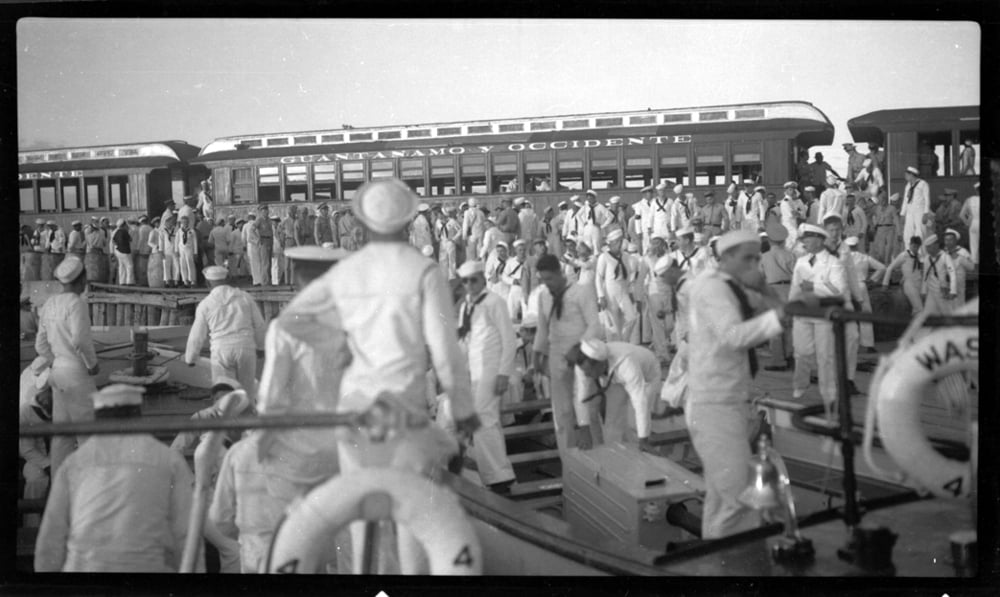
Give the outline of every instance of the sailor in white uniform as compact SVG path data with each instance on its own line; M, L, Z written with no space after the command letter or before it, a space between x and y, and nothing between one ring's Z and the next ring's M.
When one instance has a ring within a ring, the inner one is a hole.
M596 290L599 309L607 310L613 318L616 332L619 338L630 339L638 319L638 313L631 287L636 278L637 272L627 255L622 251L623 233L619 230L613 230L608 236L608 250L598 256L596 266Z

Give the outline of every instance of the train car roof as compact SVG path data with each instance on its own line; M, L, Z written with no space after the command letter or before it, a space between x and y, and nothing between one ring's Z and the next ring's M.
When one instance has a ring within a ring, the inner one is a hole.
M855 142L882 141L884 132L912 131L930 131L950 129L967 125L971 128L979 128L979 106L954 106L946 107L912 108L875 111L848 120L848 128Z
M38 172L56 170L89 170L119 168L152 168L165 166L173 163L186 162L198 155L199 147L180 140L168 140L79 147L29 150L19 151L18 168L20 172Z
M810 144L822 145L832 141L833 126L823 112L806 101L783 101L762 103L553 116L374 127L355 127L327 130L242 135L219 138L205 146L196 161L203 162L215 160L315 153L319 151L378 151L404 145L410 147L473 144L481 142L522 142L615 136L674 135L727 129L737 132L783 128L800 129L806 133L817 133L815 141L809 139Z

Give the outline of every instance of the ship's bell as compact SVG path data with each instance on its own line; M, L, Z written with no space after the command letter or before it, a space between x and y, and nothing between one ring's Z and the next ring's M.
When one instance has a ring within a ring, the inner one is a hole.
M750 480L747 487L738 498L741 503L755 510L769 510L780 507L782 503L780 496L782 492L779 471L769 456L768 450L759 450L749 463L750 471Z

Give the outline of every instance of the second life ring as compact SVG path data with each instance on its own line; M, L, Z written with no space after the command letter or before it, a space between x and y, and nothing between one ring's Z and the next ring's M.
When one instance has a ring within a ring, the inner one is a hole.
M935 329L892 355L887 367L877 373L872 392L876 410L879 436L886 450L902 470L937 497L967 497L971 490L972 471L969 463L946 458L935 450L921 429L920 404L923 397L933 391L935 382L953 374L965 371L977 373L979 366L979 330L974 327L950 327Z
M391 519L406 527L421 544L426 552L432 575L478 575L482 573L482 553L478 538L457 497L447 488L411 472L386 468L368 468L337 476L308 493L302 500L293 504L275 534L268 557L266 569L268 573L318 573L322 559L321 546L328 543L330 538L353 521L364 519L363 502L375 493L391 498Z

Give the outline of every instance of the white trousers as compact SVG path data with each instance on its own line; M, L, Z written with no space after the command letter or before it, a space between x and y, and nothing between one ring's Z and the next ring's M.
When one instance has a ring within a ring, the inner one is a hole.
M552 412L558 451L562 454L569 448L576 446L578 417L577 409L588 409L590 416L592 436L600 436L600 432L595 432L599 427L598 399L592 400L586 404L578 407L574 404L574 395L588 386L585 375L579 367L570 367L566 361L565 356L552 351L548 358Z
M668 339L673 328L673 320L669 312L669 299L662 294L650 294L645 306L646 312L646 317L651 333L651 341L654 352L660 360L665 360L669 355L669 343ZM661 319L655 315L661 310L667 314Z
M197 280L197 273L195 263L195 256L194 252L183 247L178 253L178 260L181 280L186 283L194 284Z
M874 348L875 343L874 339L873 324L869 322L859 323L860 329L860 346ZM862 285L862 312L867 313L872 313L872 307L870 295L866 287Z
M969 239L970 245L969 247L972 260L974 264L979 264L980 225L979 219L973 220L969 228Z
M606 291L607 309L614 320L616 330L623 342L637 343L637 334L638 312L635 304L628 295L628 289L626 283L612 282L607 284Z
M924 237L923 226L921 221L923 213L919 215L907 213L904 220L903 239L904 247L908 245L910 240L913 236Z
M581 236L581 239L589 245L594 255L599 255L603 242L603 235L600 227L589 223L584 226Z
M246 256L249 262L252 280L253 285L258 285L262 283L262 274L260 265L259 244L247 244L246 249Z
M163 266L163 278L165 282L172 282L177 281L179 275L178 254L172 252L170 253L163 253L162 268Z
M660 393L660 399L673 408L681 408L685 406L687 395L687 382L686 378L688 365L688 344L685 340L677 343L678 350L670 364L667 375Z
M270 278L273 285L282 285L284 276L286 269L286 261L283 254L283 251L277 251L273 256L270 272Z
M211 350L211 370L213 382L221 377L229 377L237 380L256 404L257 384L255 377L257 360L255 348L251 346L231 345L213 346Z
M923 309L923 301L921 296L920 287L921 285L919 279L904 279L902 283L902 288L905 296L909 302L912 310L910 314L914 315L919 314Z
M51 369L50 381L53 391L53 423L93 421L94 412L91 394L98 391L93 377L88 374L82 363L71 362L57 357ZM60 465L88 436L53 436L50 445L51 475L55 475Z
M135 284L135 280L132 254L126 254L119 251L115 250L118 265L117 276L117 283L123 285L130 285Z
M506 305L512 322L520 322L527 307L523 289L520 285L511 285L506 296Z
M804 318L794 318L792 331L795 359L795 367L793 377L793 398L800 398L809 386L812 364L815 363L818 373L819 390L824 403L833 404L837 401L836 369L832 323L820 320Z
M702 539L716 539L751 529L759 524L759 515L739 502L738 497L746 487L749 479L749 462L751 455L749 440L752 413L748 403L736 404L705 404L698 401L695 395L685 408L685 417L690 433L693 446L702 462L706 491L702 517Z

